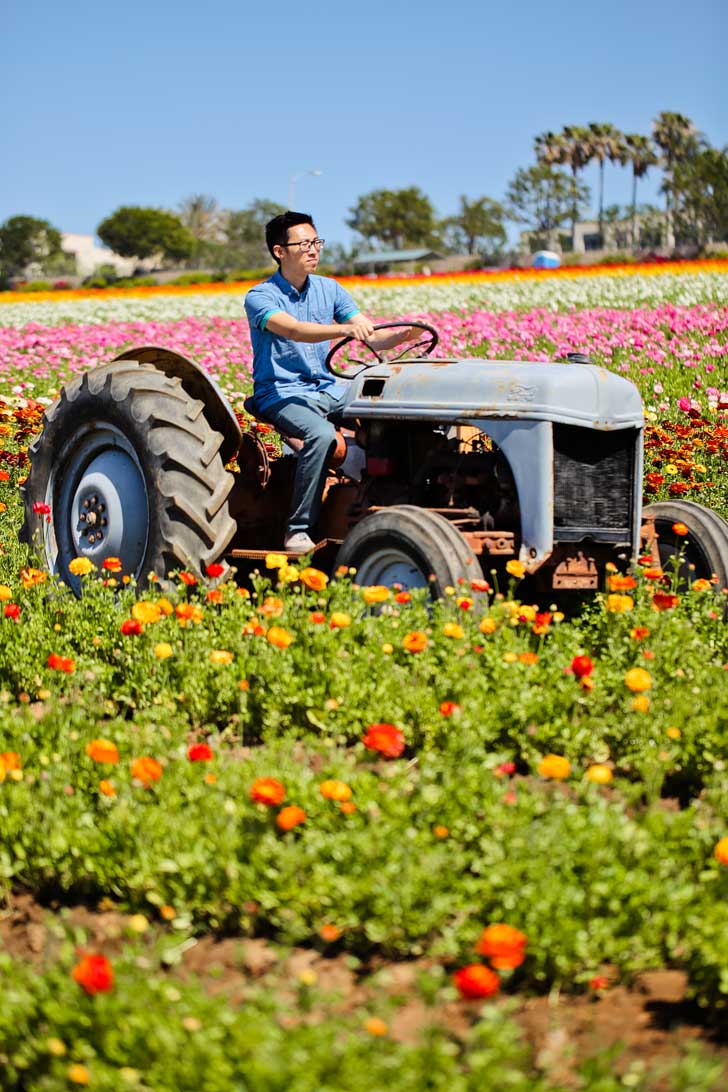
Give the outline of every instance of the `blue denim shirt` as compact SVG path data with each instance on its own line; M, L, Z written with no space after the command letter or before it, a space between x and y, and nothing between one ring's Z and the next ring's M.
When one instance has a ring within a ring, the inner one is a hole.
M360 311L351 297L334 279L309 274L300 292L277 271L271 278L249 290L245 298L245 308L250 327L254 359L253 363L254 397L261 411L281 400L303 395L310 398L323 390L336 397L343 392L344 386L323 367L330 346L330 342L306 343L276 335L265 328L268 320L275 312L284 311L299 321L326 324L345 322Z

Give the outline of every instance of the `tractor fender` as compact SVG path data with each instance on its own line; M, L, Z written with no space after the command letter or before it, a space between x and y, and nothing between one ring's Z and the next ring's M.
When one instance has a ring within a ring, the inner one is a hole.
M144 346L130 349L116 357L115 361L136 361L150 364L168 376L179 378L185 391L193 398L201 400L205 407L205 417L212 428L222 434L223 440L220 451L225 464L237 453L241 442L242 431L233 409L218 385L201 366L172 350L159 346Z

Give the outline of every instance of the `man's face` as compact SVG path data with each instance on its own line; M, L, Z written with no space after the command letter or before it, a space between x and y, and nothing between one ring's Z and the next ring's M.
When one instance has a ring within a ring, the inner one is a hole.
M318 236L314 226L304 223L288 228L287 247L277 246L273 248L281 263L281 271L287 280L296 281L315 271L319 263L320 251L312 244L307 251L297 244L313 241Z

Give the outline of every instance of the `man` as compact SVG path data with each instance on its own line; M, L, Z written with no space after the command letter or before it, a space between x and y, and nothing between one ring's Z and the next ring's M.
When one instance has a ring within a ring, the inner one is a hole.
M304 554L316 546L311 536L319 514L329 459L335 445L335 434L346 386L323 367L331 340L350 335L365 340L378 349L387 349L421 334L417 329L374 334L373 324L359 309L349 294L333 279L314 275L325 240L319 238L312 218L306 214L287 211L266 224L266 244L279 269L273 276L247 293L245 304L253 350L254 399L260 414L285 434L303 440L303 447L298 456L291 509L283 549Z

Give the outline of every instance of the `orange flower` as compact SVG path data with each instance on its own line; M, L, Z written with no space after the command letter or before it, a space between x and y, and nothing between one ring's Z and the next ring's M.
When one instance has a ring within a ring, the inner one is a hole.
M409 603L411 600L411 594L406 591L400 591L395 594L395 602L401 605Z
M322 781L319 786L319 791L324 798L338 802L347 801L351 799L352 793L351 787L344 781L333 779Z
M197 579L192 573L185 571L179 573L180 580L187 586L195 586L197 583Z
M624 677L624 681L627 687L633 692L642 692L651 689L653 684L649 672L645 669L637 667L627 671Z
M141 782L146 787L160 779L162 774L162 767L158 761L150 756L143 756L132 761L131 770L132 776Z
M217 605L221 604L224 599L224 591L220 588L215 588L213 589L208 589L205 597L207 602Z
M643 570L643 574L646 579L654 581L659 580L663 577L664 573L662 568L658 567L650 567Z
M428 644L428 639L425 633L421 631L412 631L405 636L403 640L403 646L406 651L413 653L418 653L424 650Z
M264 599L263 604L258 608L258 612L268 617L278 617L283 613L284 607L283 600L275 596L269 596Z
M719 840L714 849L714 854L715 858L721 865L728 866L728 835Z
M672 531L677 535L681 537L686 537L689 533L689 528L684 522L678 521L672 525Z
M312 590L317 591L321 591L325 589L328 583L328 576L316 568L306 567L299 572L299 581Z
M105 956L98 954L85 954L73 969L71 973L74 980L90 995L110 991L114 983L114 972L111 964Z
M480 954L490 959L492 966L497 969L512 969L517 967L525 960L525 950L527 943L527 936L515 927L502 923L498 923L487 926L476 945L475 950Z
M370 605L386 601L390 595L390 590L387 586L378 585L361 588L361 593L365 602Z
M486 616L482 620L479 625L480 632L486 635L489 635L495 632L497 628L497 624L494 618Z
M695 592L704 592L712 587L711 581L704 578L699 578L694 580L691 586L691 590Z
M571 767L569 761L562 756L551 754L547 754L539 763L537 769L539 774L546 779L563 780L569 778L571 771Z
M614 574L609 576L608 581L608 587L611 592L625 592L634 589L637 585L636 581L633 577L629 575Z
M443 825L436 825L433 829L434 835L439 839L448 839L450 832L448 827Z
M254 802L263 804L267 806L277 806L285 799L286 791L284 785L276 779L268 777L256 779L253 783L250 790L250 797Z
M637 641L641 641L645 639L649 636L650 630L646 627L634 627L631 631L631 638Z
M290 805L281 809L276 819L277 826L283 831L289 831L298 825L303 824L306 820L306 813L302 808L296 805Z
M500 988L500 978L493 970L481 964L470 964L456 971L452 979L462 998L466 1000L477 1000L489 997L497 993Z
M174 609L172 604L165 596L157 600L157 605L162 615L168 616L174 613Z
M642 713L648 712L650 708L650 698L645 694L637 694L634 698L631 704L634 711Z
M17 752L8 751L0 754L0 761L7 772L20 770L22 767L20 756Z
M141 600L135 603L132 608L132 617L140 623L145 624L152 624L158 622L163 614L158 604L150 601Z
M110 556L105 559L102 564L103 569L109 572L120 572L122 569L122 562L118 557Z
M116 791L111 781L103 778L99 783L99 792L108 797L116 797Z
M309 621L313 624L324 624L326 621L326 617L324 613L320 611L316 611L309 614Z
M386 723L369 725L364 736L362 737L362 741L367 748L377 752L388 758L396 758L401 755L405 747L405 740L402 731L394 725Z
M457 703L453 701L443 701L440 705L439 710L440 714L445 717L450 717L460 712L461 706Z
M346 815L353 814L357 811L357 806L351 801L344 801L339 804L339 810Z
M186 627L188 623L197 624L201 623L203 618L203 612L201 607L190 603L180 603L175 608L175 614L181 626Z
M47 578L47 574L41 570L30 567L20 569L19 575L22 583L25 590L45 582Z
M95 762L107 764L116 764L119 760L119 752L117 746L112 741L102 738L98 738L91 741L86 745L85 752Z
M634 606L634 601L630 595L618 593L614 593L607 596L605 604L607 611L615 613L623 613L632 610Z
M363 1027L371 1035L378 1037L386 1036L389 1032L389 1028L385 1021L378 1017L369 1017L364 1022Z
M525 651L519 654L518 658L521 663L528 665L534 665L538 660L538 655L532 651Z
M64 657L52 652L48 657L47 664L49 668L70 674L75 671L75 661L70 657Z
M271 626L266 634L267 641L272 645L280 649L286 649L294 641L294 637L289 631L282 627L278 626Z
M336 942L341 936L341 930L334 924L328 923L321 926L319 930L319 936L328 943Z

